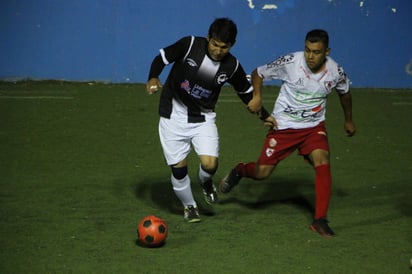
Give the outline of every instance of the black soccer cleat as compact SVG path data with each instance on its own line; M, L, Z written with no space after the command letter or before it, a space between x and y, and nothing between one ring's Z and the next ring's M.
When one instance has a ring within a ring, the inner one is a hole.
M204 197L205 201L209 204L212 205L212 204L217 202L218 198L216 188L213 184L212 180L209 180L209 181L202 183L200 183Z
M184 207L184 218L187 222L192 223L196 223L201 221L198 208L195 206L191 205Z
M311 230L317 232L322 236L328 238L335 236L335 234L329 226L327 220L323 218L318 219L314 220L310 227Z
M237 173L236 169L232 169L222 180L220 183L219 188L220 192L223 193L229 193L233 187L234 187L238 184L242 177L241 175Z

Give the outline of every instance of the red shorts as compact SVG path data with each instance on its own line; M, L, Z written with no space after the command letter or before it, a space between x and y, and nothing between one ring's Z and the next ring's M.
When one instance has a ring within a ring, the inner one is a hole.
M257 164L262 165L277 165L277 163L284 159L297 149L299 154L306 157L315 149L321 149L329 151L329 147L326 130L324 121L315 127L304 129L296 129L274 130L269 131L267 135L260 155Z

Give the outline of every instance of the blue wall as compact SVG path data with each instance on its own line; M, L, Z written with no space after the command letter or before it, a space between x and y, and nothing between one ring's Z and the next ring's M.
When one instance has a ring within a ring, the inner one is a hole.
M150 62L159 49L188 34L205 36L209 25L217 17L231 17L239 27L238 41L232 51L241 61L247 72L283 53L303 49L304 36L310 28L324 28L330 32L332 55L345 69L356 87L412 88L412 1L408 0L205 0L178 0L172 1L148 0L0 0L0 79L60 79L81 81L136 82L145 82ZM167 76L164 72L162 80Z

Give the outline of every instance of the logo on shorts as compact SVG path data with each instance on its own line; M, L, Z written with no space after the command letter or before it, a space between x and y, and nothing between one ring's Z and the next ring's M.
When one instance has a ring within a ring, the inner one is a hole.
M273 148L274 147L276 146L277 142L274 138L271 138L269 141L269 146Z
M318 131L317 134L326 136L327 135L326 132L322 131Z
M272 148L266 148L266 156L269 157L270 157L274 154L275 150Z

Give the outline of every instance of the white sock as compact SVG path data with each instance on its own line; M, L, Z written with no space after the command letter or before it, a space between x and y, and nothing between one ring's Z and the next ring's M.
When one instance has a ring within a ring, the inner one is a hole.
M200 183L204 183L210 180L211 180L211 179L213 175L208 173L207 172L203 170L201 165L199 165L199 170L198 175Z
M196 207L196 203L193 196L191 189L191 183L190 178L187 174L183 179L180 180L176 179L172 174L171 176L171 180L173 187L173 189L176 195L180 200L185 207L189 205L192 205Z

